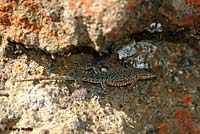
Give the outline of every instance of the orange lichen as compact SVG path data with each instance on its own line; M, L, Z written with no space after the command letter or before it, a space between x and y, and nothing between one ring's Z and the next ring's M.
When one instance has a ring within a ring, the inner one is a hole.
M178 109L177 111L176 109L176 116L175 120L177 127L178 125L179 130L179 134L200 134L200 130L197 130L195 127L195 125L191 117L191 115L189 111L187 110ZM159 128L159 134L169 134L170 132L170 128L168 124L166 123L161 124L158 128ZM189 94L186 94L183 99L183 105L189 105L193 100L193 96Z
M166 10L161 10L161 14L165 16L169 15L168 14Z
M200 1L198 0L196 1L196 5L200 5Z
M200 13L200 8L198 8L197 7L196 12Z
M16 1L12 1L10 4L10 6L14 9L12 10L16 10L17 4L17 2Z
M48 36L50 37L55 36L55 33L53 32L48 32Z
M172 23L176 24L180 26L184 26L184 23L180 21L179 17L176 16L172 16L171 19Z
M6 6L2 3L0 3L0 23L5 26L10 26L11 24L11 18L10 18L12 14L12 10L9 10L8 6L10 5Z
M94 0L80 0L81 3L85 5L89 5L93 4Z
M195 5L195 1L193 0L185 0L185 3L190 5L190 7L194 6Z
M170 11L161 10L161 14L167 17L169 17L169 19L172 23L177 25L180 26L189 26L194 27L195 23L199 23L199 21L200 21L198 16L195 13L195 12L198 13L200 12L200 0L183 0L185 1L185 5L186 4L189 6L190 10L189 12L184 14L184 15L179 16L176 14ZM165 7L165 4L163 4L162 7Z
M4 25L10 26L11 24L10 17L9 19L9 14L3 13L5 14L1 13L0 14L0 23Z
M185 14L185 21L181 20L180 17L176 16L172 16L171 19L172 23L176 24L180 26L193 26L193 24L195 17L188 14Z
M21 42L21 38L19 36L15 35L14 37L14 41L17 42Z
M23 28L27 30L33 30L35 26L34 24L28 24L23 27Z
M176 123L180 131L180 134L188 134L186 133L191 134L197 134L197 131L195 127L194 122L193 122L189 111L185 110L176 110Z
M199 8L200 4L200 1L198 0L185 0L185 3L189 5L190 7L190 9L195 8L197 9L195 10L198 14L200 12L200 8L199 10L200 6Z
M96 17L95 16L97 17L97 12L91 10L90 7L91 6L85 6L85 12L90 16Z
M35 24L34 23L30 23L26 25L25 24L24 29L28 30L33 31L37 34L40 32L40 28Z
M77 7L75 2L71 1L69 1L68 4L71 10L75 11L76 9L77 11Z
M35 3L31 5L31 8L34 10L38 10L39 9L39 5L36 3Z
M132 2L131 2L125 6L125 8L126 12L131 10L135 8L139 3L136 1Z
M166 123L161 124L158 128L159 128L159 134L170 134L170 128L168 124Z
M38 4L33 2L32 0L27 0L29 1L26 1L22 4L23 6L28 7L34 10L36 10L40 7L39 6Z
M193 96L190 94L186 94L183 99L183 106L189 106L193 101Z
M80 4L82 4L84 8L86 14L90 16L95 17L97 19L99 19L99 16L97 12L93 10L90 9L90 8L92 5L94 1L95 0L80 0Z
M34 31L36 34L39 34L41 30L41 29L37 27Z
M20 20L21 19L18 15L14 14L12 17L12 21L13 19L12 24L13 25L16 27L18 27L23 24L22 23Z
M198 0L185 0L185 3L191 6L196 6L200 5L200 1Z
M0 11L4 12L5 11L6 11L7 7L6 9L6 5L5 7L3 3L0 3Z
M194 20L194 17L193 16L189 14L185 14L185 20L186 18L185 24L188 25L192 25Z
M18 15L14 14L12 17L12 25L14 25L16 27L20 27L20 26L26 30L33 31L37 34L40 32L40 28L34 23L29 20L28 18L24 17L19 17Z

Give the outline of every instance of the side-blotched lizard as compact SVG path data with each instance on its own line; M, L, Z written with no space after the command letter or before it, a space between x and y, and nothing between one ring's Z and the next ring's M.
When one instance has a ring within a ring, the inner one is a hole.
M106 85L113 86L118 86L116 87L125 86L129 84L134 84L139 80L144 80L153 78L157 77L156 76L151 69L145 69L133 68L129 67L127 68L121 68L105 72L95 71L97 70L89 71L84 71L82 74L81 72L78 76L76 73L71 75L69 74L65 76L61 76L52 78L47 77L45 78L38 78L19 80L14 81L17 82L30 81L39 80L78 80L86 82L93 83L101 84L101 85L104 90Z

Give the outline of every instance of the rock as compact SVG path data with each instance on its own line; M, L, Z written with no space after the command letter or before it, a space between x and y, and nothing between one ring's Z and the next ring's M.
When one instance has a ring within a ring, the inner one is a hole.
M139 0L127 0L119 1L115 0L111 1L107 0L101 1L86 1L82 0L78 1L71 0L63 1L60 0L56 1L50 1L46 0L42 1L36 0L20 1L16 0L14 1L2 0L0 3L0 35L4 37L5 40L9 39L15 42L22 43L27 47L39 48L50 53L56 53L68 51L73 46L91 46L98 51L103 51L109 47L114 42L124 38L133 33L140 32L146 29L151 29L149 32L155 32L168 31L169 29L176 30L178 26L191 28L193 31L197 31L199 26L200 3L197 1L175 0L167 1L168 0L163 1L159 0L155 1ZM155 25L156 30L151 28Z

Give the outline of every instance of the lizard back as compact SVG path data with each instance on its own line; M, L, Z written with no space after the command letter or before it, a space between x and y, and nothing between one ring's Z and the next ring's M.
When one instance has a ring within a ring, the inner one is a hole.
M92 83L100 83L104 82L108 85L113 86L124 86L131 83L135 83L137 80L142 79L149 79L155 77L154 73L151 70L147 69L129 68L131 67L127 68L121 68L113 70L107 72L103 72L95 73L93 71L85 72L80 79L83 81L89 82Z

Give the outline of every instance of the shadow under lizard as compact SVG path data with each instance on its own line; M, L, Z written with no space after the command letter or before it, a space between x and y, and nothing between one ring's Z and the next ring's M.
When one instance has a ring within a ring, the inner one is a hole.
M101 86L104 90L106 85L118 87L125 86L129 84L134 84L139 80L145 80L155 78L156 76L151 69L145 69L133 68L130 67L126 68L122 68L111 70L106 72L94 71L84 71L83 73L72 75L69 74L65 76L49 77L35 78L31 79L17 80L13 81L16 82L30 81L39 80L66 80L70 81L74 80L78 80L91 83L101 84Z

